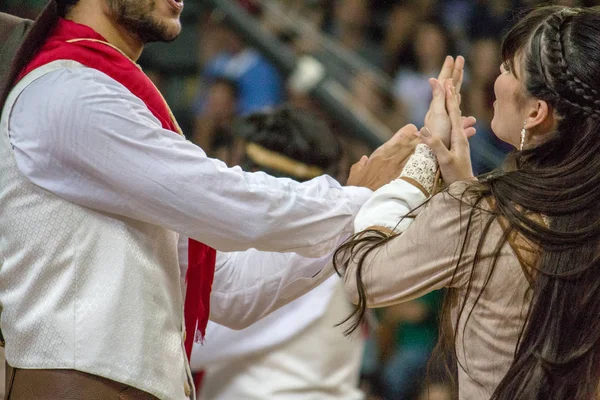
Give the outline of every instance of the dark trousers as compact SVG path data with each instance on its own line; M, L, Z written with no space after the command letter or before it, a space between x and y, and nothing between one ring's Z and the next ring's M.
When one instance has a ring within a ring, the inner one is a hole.
M73 370L45 369L23 369L13 368L6 364L6 371L5 400L158 400L155 396L130 386L97 376Z

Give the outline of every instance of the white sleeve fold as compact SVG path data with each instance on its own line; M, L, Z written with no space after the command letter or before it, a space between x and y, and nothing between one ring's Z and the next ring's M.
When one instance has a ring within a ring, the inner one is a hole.
M356 233L360 232L371 227L378 226L387 228L397 233L401 233L411 224L413 219L419 212L419 207L428 199L420 189L408 182L402 179L397 179L375 191L371 197L363 206L358 213L354 223L354 228Z

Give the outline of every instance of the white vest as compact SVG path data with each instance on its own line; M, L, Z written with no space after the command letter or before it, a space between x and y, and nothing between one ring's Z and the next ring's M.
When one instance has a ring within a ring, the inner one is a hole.
M73 369L100 376L144 390L162 399L185 399L193 386L183 344L183 306L177 250L177 234L161 227L120 216L96 211L64 200L32 184L18 169L9 139L9 116L18 96L29 84L47 73L64 68L85 68L75 61L56 61L30 72L12 91L4 108L0 122L0 282L1 327L6 341L6 357L9 364L16 368ZM32 118L44 110L30 110Z

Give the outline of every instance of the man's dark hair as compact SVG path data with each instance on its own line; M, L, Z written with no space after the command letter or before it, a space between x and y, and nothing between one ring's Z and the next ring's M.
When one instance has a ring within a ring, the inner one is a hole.
M58 15L65 17L70 11L79 1L80 0L53 0L57 2L57 7Z
M10 71L4 82L0 82L0 109L4 104L19 74L31 60L41 47L60 17L64 17L75 5L79 3L79 0L50 0L29 30L11 63Z
M341 145L326 123L306 111L288 106L285 106L271 111L255 113L236 121L232 129L234 137L241 138L248 143L252 143L272 152L311 167L321 169L324 173L335 174L342 155ZM276 176L286 176L299 180L307 180L307 176L301 177L261 165L260 161L254 160L247 153L241 161L241 166L248 170L261 170Z
M0 109L2 108L6 100L20 73L39 50L51 31L57 23L59 17L58 10L59 5L58 2L62 3L66 1L73 2L79 0L51 0L36 20L23 40L12 61L8 75L5 81L0 83Z

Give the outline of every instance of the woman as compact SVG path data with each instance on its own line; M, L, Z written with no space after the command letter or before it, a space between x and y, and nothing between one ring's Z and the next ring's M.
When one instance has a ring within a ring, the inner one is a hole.
M346 289L358 306L356 315L363 316L365 307L380 307L413 299L440 288L450 288L443 315L452 325L452 334L445 338L454 347L458 365L458 387L460 399L590 399L596 397L600 380L600 275L597 249L600 230L600 172L600 80L600 9L539 8L520 20L505 39L502 49L504 63L495 85L496 102L492 129L498 137L517 148L502 168L478 180L472 179L467 140L460 126L460 111L451 86L446 87L446 107L452 122L451 145L448 151L437 135L446 133L421 130L422 140L434 150L444 181L451 186L411 214L415 222L406 217L399 222L400 210L413 207L402 199L411 185L431 194L433 189L435 165L424 146L409 159L402 178L379 189L361 211L355 223L357 230L370 227L338 250L338 265L346 268ZM442 91L438 83L433 96Z

